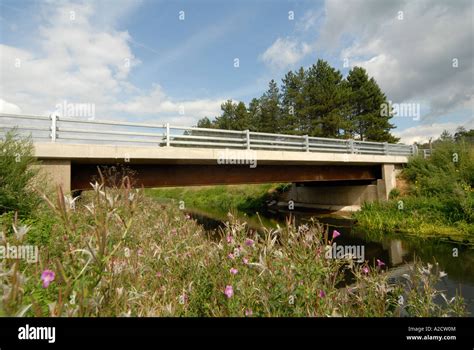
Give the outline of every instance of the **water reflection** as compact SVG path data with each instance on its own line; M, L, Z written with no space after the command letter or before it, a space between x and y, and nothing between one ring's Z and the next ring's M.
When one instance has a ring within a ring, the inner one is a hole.
M337 238L337 244L342 246L351 245L364 245L365 259L371 263L375 263L376 259L384 261L389 268L401 267L412 262L416 257L426 263L439 263L441 269L449 275L442 279L437 287L445 292L446 296L450 298L456 295L456 289L464 297L470 314L474 316L474 250L456 243L445 242L432 239L424 239L393 234L387 235L371 235L358 231L351 218L331 215L321 212L274 211L261 217L249 216L239 213L232 214L249 223L249 227L260 231L262 223L267 227L273 227L285 225L285 220L290 213L297 225L307 223L313 218L328 225L330 232L336 228L342 235ZM226 213L208 213L200 211L192 211L188 213L203 226L210 236L216 238L218 229L223 227L228 218ZM457 249L458 254L453 254L453 249Z

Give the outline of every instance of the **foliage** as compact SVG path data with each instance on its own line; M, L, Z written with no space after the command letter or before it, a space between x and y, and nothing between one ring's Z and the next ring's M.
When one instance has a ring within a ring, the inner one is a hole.
M0 214L10 211L17 211L21 217L27 214L39 203L39 197L34 194L31 190L32 182L38 171L32 166L36 164L34 157L34 149L31 139L20 138L15 130L8 132L0 138Z
M50 240L40 247L40 258L37 264L28 264L21 260L6 259L0 265L0 289L3 295L2 314L22 316L288 316L438 316L464 315L462 298L438 304L433 300L441 293L432 288L442 275L441 271L415 266L409 274L407 286L389 283L388 275L380 266L373 266L368 262L358 266L350 259L327 259L324 255L324 247L333 241L323 226L314 221L311 225L296 227L291 221L284 227L258 234L248 230L245 223L235 221L231 215L219 241L209 240L200 227L176 208L163 206L143 196L141 191L132 189L126 177L118 188L107 188L104 181L94 184L92 192L88 193L73 207L71 198L58 191L56 199L44 197L49 206L47 213L58 220L59 224L51 226ZM17 244L28 238L29 233L27 229L25 236L3 235L3 244ZM354 283L347 287L338 288L348 271L351 275ZM19 232L21 223L13 220L14 230ZM402 292L406 302L399 303Z
M392 117L390 112L386 116L382 112L382 105L387 103L387 99L374 79L370 78L363 68L355 67L350 71L347 77L343 78L341 72L332 67L325 61L321 59L306 70L302 67L297 71L291 71L286 74L279 89L277 84L273 79L269 83L268 90L259 98L252 99L248 107L242 102L237 103L229 100L221 105L222 114L213 121L206 117L200 120L197 125L204 128L210 128L244 130L248 129L252 131L316 136L338 138L353 138L363 140L394 142L399 140L389 133L395 127L388 122Z
M369 230L376 230L384 232L401 231L409 233L427 236L442 236L461 241L474 242L474 147L463 140L457 142L445 132L440 138L433 143L436 147L430 157L426 159L421 156L413 157L402 172L402 176L410 185L408 194L404 196L392 191L392 200L386 203L373 203L364 205L362 211L354 214L359 226Z

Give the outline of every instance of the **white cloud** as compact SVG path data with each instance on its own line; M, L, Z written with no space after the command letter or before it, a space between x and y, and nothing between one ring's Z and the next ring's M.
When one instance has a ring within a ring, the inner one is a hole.
M10 103L2 99L0 99L0 113L15 114L20 114L21 112L21 108L16 105L12 103Z
M416 142L424 143L429 141L430 138L435 139L439 137L444 130L448 130L452 135L460 124L451 122L449 123L434 123L430 125L426 125L407 128L402 131L395 131L392 133L396 136L401 138L400 142L407 144L412 144ZM467 129L474 129L474 120L472 120L463 126Z
M474 100L474 87L472 79L474 74L473 59L473 51L474 36L472 28L473 5L471 1L443 1L421 0L416 2L403 0L391 1L368 1L356 0L342 3L338 0L328 0L325 7L326 15L318 46L332 49L344 43L345 47L340 52L341 59L348 58L351 65L357 65L366 68L369 74L374 77L391 100L398 102L427 100L430 106L429 115L433 119L459 109L472 109ZM459 67L453 68L453 58L458 58ZM398 19L399 11L402 11L403 19Z
M260 55L260 59L269 66L274 69L281 69L286 68L295 64L311 51L311 46L304 42L300 43L297 39L287 38L277 38L275 42L271 46L266 49L264 53Z
M162 114L178 116L173 120L196 122L196 116L200 118L206 116L212 117L216 115L220 109L220 106L223 101L220 99L210 100L212 99L189 100L177 101L170 99L159 85L155 85L149 93L134 97L122 103L117 103L113 108L118 111L124 111L133 114L141 113L142 114L152 114L157 115Z
M130 46L132 39L128 32L114 29L118 18L135 8L137 3L133 1L121 1L124 5L123 9L110 11L104 8L102 3L79 3L43 4L42 22L37 31L34 47L21 48L8 45L0 44L0 97L2 101L2 110L20 110L24 113L35 114L46 114L54 111L57 104L66 100L70 103L82 103L94 104L98 119L102 116L121 118L125 115L154 114L154 117L163 120L177 114L183 104L186 116L192 124L202 115L214 116L219 112L220 102L206 99L198 100L175 101L164 93L161 88L154 87L149 91L138 88L129 82L130 71L141 63L134 55Z

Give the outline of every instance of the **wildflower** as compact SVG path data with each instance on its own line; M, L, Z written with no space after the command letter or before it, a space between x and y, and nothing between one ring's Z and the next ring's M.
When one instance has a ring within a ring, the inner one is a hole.
M228 258L233 260L234 258L234 254L233 253L229 253L228 256Z
M253 246L254 244L254 240L250 239L246 239L245 244L248 246Z
M333 231L332 239L334 239L340 236L342 234L336 230Z
M376 260L377 262L377 266L380 267L384 266L386 264L384 262L378 259Z
M252 316L253 315L253 311L250 309L246 309L245 312L245 316L248 317Z
M179 296L179 302L182 306L184 304L188 301L188 297L186 293L183 293L183 294Z
M234 294L233 287L231 285L227 285L225 289L224 294L228 297L226 298L231 298Z
M231 274L236 275L238 272L239 271L235 268L231 268L230 271Z
M248 260L248 259L244 257L242 260L243 262L243 264L247 265L249 261Z
M41 275L41 279L43 282L43 288L47 288L51 282L55 279L55 273L51 270L44 270Z
M366 266L362 268L362 272L365 274L368 274L369 272L369 268Z
M319 295L320 298L324 298L326 295L324 291L322 290L320 290Z
M192 217L188 214L186 214L185 217L186 219L190 220L191 218Z
M440 271L439 276L441 278L442 278L447 276L447 273L443 271Z
M233 239L232 236L229 235L226 237L227 243L230 243L228 244L232 243Z
M162 277L162 273L161 272L157 272L156 275L156 277L161 278Z
M13 226L14 231L16 238L20 241L21 241L26 233L29 231L30 227L28 226L21 226L17 228L14 224Z
M130 250L127 246L124 250L124 254L126 258L129 258L131 255Z

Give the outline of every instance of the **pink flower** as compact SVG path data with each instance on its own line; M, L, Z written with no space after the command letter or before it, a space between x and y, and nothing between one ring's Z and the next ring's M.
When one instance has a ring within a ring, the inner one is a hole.
M244 257L242 260L243 262L243 264L247 265L249 261L248 260L248 259Z
M236 275L238 272L239 271L235 268L231 268L230 271L231 274Z
M332 239L334 239L340 236L342 234L336 230L333 231Z
M176 235L177 234L177 230L175 228L171 230L171 234Z
M43 288L47 288L51 282L55 279L55 273L51 270L44 270L41 275L41 279L43 282Z
M248 246L253 246L254 244L254 240L250 239L246 239L245 244Z
M326 295L324 291L322 290L320 290L319 295L320 298L324 298Z
M368 274L369 272L369 268L366 266L362 268L362 272L365 274Z
M227 243L230 243L228 244L232 243L233 239L232 236L229 235L226 237Z
M382 261L378 259L376 260L377 262L377 266L380 267L385 265L386 264Z
M161 276L162 278L162 273L161 272L157 272L156 275L156 277L160 278Z
M246 309L245 312L245 316L249 317L252 316L253 312L251 309Z
M233 260L234 258L234 254L233 253L229 253L228 256L228 258Z
M191 216L188 214L186 214L185 217L187 219L191 219Z
M227 285L225 289L224 294L228 297L226 298L231 298L234 294L233 287L231 285Z

